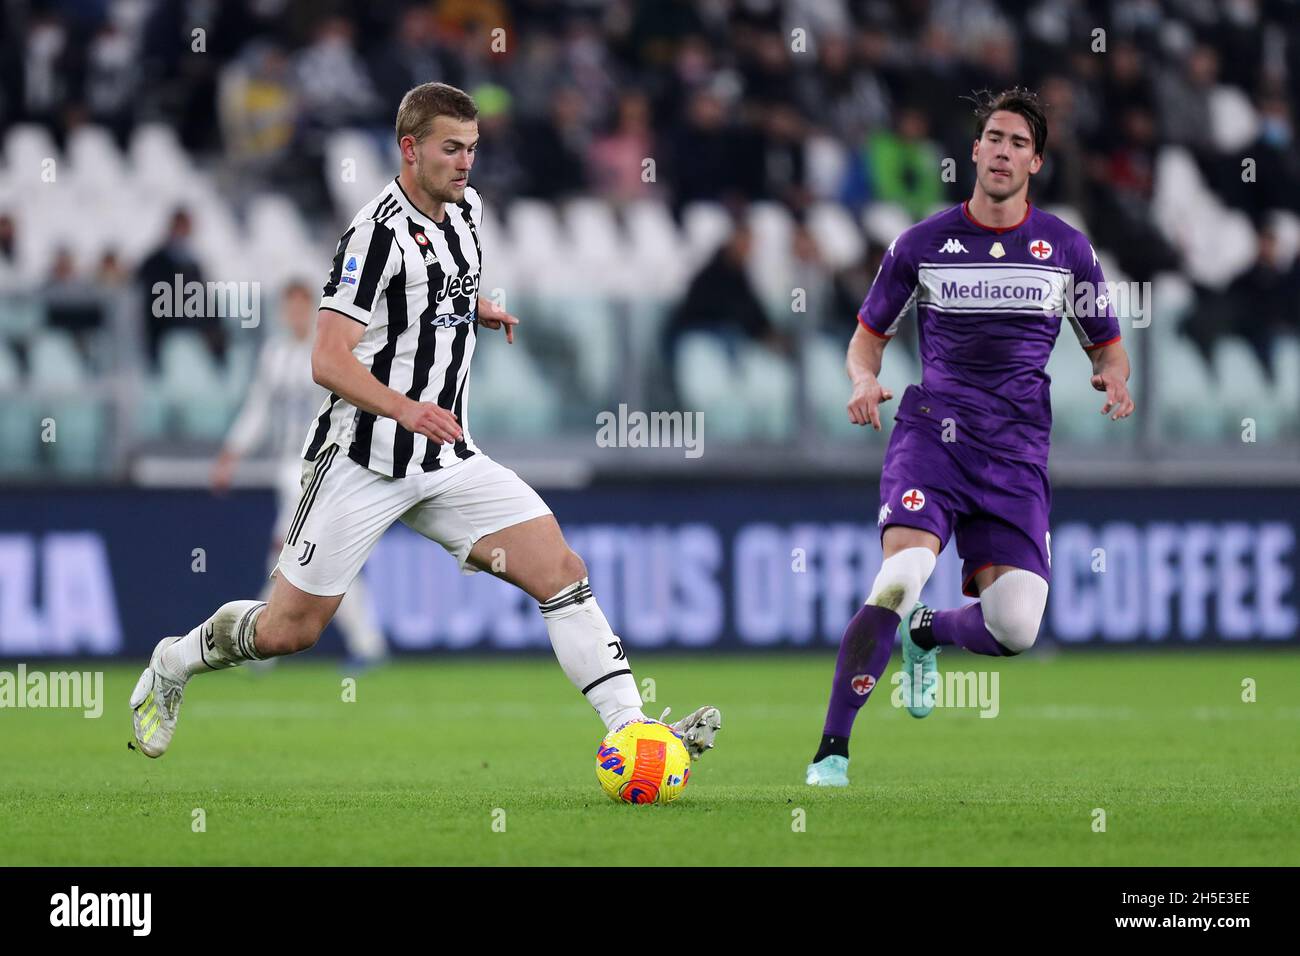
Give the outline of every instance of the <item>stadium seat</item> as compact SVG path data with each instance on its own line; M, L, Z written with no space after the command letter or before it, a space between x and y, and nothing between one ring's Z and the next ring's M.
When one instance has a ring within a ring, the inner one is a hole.
M725 345L718 337L708 333L689 333L681 338L677 357L676 380L680 386L683 411L700 411L704 413L705 431L709 439L740 441L749 436L749 415L740 395L739 376Z
M1090 385L1091 371L1089 359L1083 352L1073 331L1069 327L1062 329L1045 370L1051 379L1051 400L1054 437L1086 443L1114 440L1117 436L1107 430L1106 426L1111 423L1099 413L1105 398Z
M325 143L324 165L327 172L325 178L334 207L335 218L342 223L349 222L363 204L374 198L391 178L373 137L357 130L339 130L330 134ZM353 174L346 178L343 174L346 169Z
M67 143L67 158L73 179L80 185L90 185L115 190L129 177L123 156L108 130L103 127L89 124L80 126L70 132Z
M1244 340L1233 337L1216 341L1212 357L1216 386L1214 407L1219 407L1228 420L1226 429L1229 433L1243 429L1242 420L1248 418L1254 420L1257 441L1273 441L1281 431L1282 411L1275 401L1264 370L1254 352Z
M560 421L561 399L553 383L539 372L535 361L526 349L518 345L510 347L476 347L469 387L469 419L472 436L478 441L489 443L496 437L536 438L554 433Z
M733 232L733 219L721 203L696 201L689 204L683 212L684 249L679 247L678 254L701 265L708 261L716 250Z
M145 123L136 127L131 139L128 152L136 177L141 182L154 184L161 189L171 190L169 196L182 194L192 177L192 164L171 127L161 123Z
M797 411L793 364L785 357L777 354L767 347L753 343L744 343L739 351L740 394L749 417L749 434L756 439L774 442L789 440L794 432L795 415Z
M677 298L684 292L691 275L687 267L688 260L682 253L685 240L674 222L666 205L658 200L638 200L624 207L624 220L631 247L628 255L639 267L634 274L635 286L630 290L633 295Z
M795 285L795 263L791 254L793 230L793 221L788 210L782 204L771 202L756 202L751 205L749 222L753 239L748 271L755 290L779 325L790 326L798 324L802 316L792 311L792 290Z
M8 343L0 340L0 472L14 474L31 471L35 466L40 415L36 403L24 390L23 378L16 358Z
M1274 357L1275 390L1274 401L1288 423L1293 428L1300 424L1300 337L1292 334L1280 335L1276 342Z
M210 353L198 333L191 330L175 329L166 333L161 342L159 354L162 392L167 402L175 409L181 431L185 436L216 441L222 437L233 413L233 402L228 398L220 375Z
M505 219L510 243L518 252L517 262L521 284L537 294L562 294L570 290L579 277L573 271L555 267L556 263L568 261L572 253L554 207L549 203L531 199L518 199L511 204ZM536 254L538 250L546 250L544 255Z
M16 178L21 188L33 189L42 182L41 177L47 160L55 159L54 171L57 177L62 157L46 127L21 122L10 127L5 140L5 159L10 175Z
M29 355L33 391L38 395L43 388L55 393L39 402L43 418L47 413L55 425L55 440L50 444L49 453L57 470L64 473L89 474L102 467L101 448L107 423L104 398L92 390L82 394L77 385L87 381L91 376L71 336L62 330L42 330L31 341Z
M1156 399L1154 411L1158 417L1160 433L1173 440L1211 441L1225 436L1224 418L1216 414L1206 414L1206 398L1214 393L1208 367L1194 346L1182 336L1171 336L1152 351L1152 366Z
M545 326L562 336L567 346L566 364L571 363L576 373L576 382L582 392L594 399L604 400L613 393L620 354L620 326L616 323L612 300L600 295L573 295L548 300L532 318L545 316Z
M911 218L903 208L893 203L883 202L877 202L867 205L862 214L863 228L871 241L881 246L888 247L899 235L913 224Z
M804 337L803 360L804 378L808 388L808 395L815 428L831 438L847 438L855 434L855 426L850 422L845 406L851 394L844 366L846 342L826 334L815 334ZM886 366L890 365L896 356L890 352Z
M865 252L862 234L849 213L840 203L824 202L814 206L808 215L808 226L829 269L838 270L857 262Z

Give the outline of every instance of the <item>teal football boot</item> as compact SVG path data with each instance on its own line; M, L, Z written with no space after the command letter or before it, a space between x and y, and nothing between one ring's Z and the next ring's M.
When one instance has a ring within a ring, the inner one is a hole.
M928 717L934 706L939 682L937 664L938 646L928 651L924 650L913 642L910 631L911 624L918 613L931 610L918 601L907 615L903 617L898 628L898 634L902 650L903 665L900 686L903 700L909 713L916 718Z
M850 783L847 774L848 758L837 755L828 755L821 760L809 765L806 772L806 784L812 786L823 786L844 787Z

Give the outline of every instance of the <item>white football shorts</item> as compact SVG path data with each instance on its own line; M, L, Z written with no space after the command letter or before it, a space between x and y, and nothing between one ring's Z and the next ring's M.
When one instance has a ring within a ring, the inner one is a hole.
M478 570L467 563L469 553L478 538L552 512L538 494L513 471L479 452L454 467L397 478L385 477L352 461L338 445L330 444L312 461L303 461L300 498L286 532L276 569L292 584L307 593L325 596L344 594L382 535L396 519L445 548L467 574Z

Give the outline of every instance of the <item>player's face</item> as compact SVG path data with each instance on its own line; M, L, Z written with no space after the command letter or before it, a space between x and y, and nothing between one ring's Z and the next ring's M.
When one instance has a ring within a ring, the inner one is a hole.
M1032 133L1027 120L1019 114L1007 111L996 111L988 120L981 138L974 142L972 158L976 165L977 182L982 191L995 200L1004 200L1017 194L1026 188L1029 176L1037 173L1042 164L1042 156L1035 154Z
M436 201L456 203L463 199L470 171L475 159L479 136L477 120L461 120L446 116L437 116L434 121L431 131L415 148L415 177L421 188Z

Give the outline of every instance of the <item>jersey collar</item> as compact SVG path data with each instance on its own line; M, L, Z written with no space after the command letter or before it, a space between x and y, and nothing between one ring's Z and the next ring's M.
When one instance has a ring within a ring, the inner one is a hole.
M970 212L968 206L969 200L964 200L961 206L965 218L971 223L980 228L995 234L1002 234L1017 229L1026 222L1032 210L1032 204L1027 201L1025 214L1020 221L1011 226L1005 227L996 227L987 225L977 220Z

